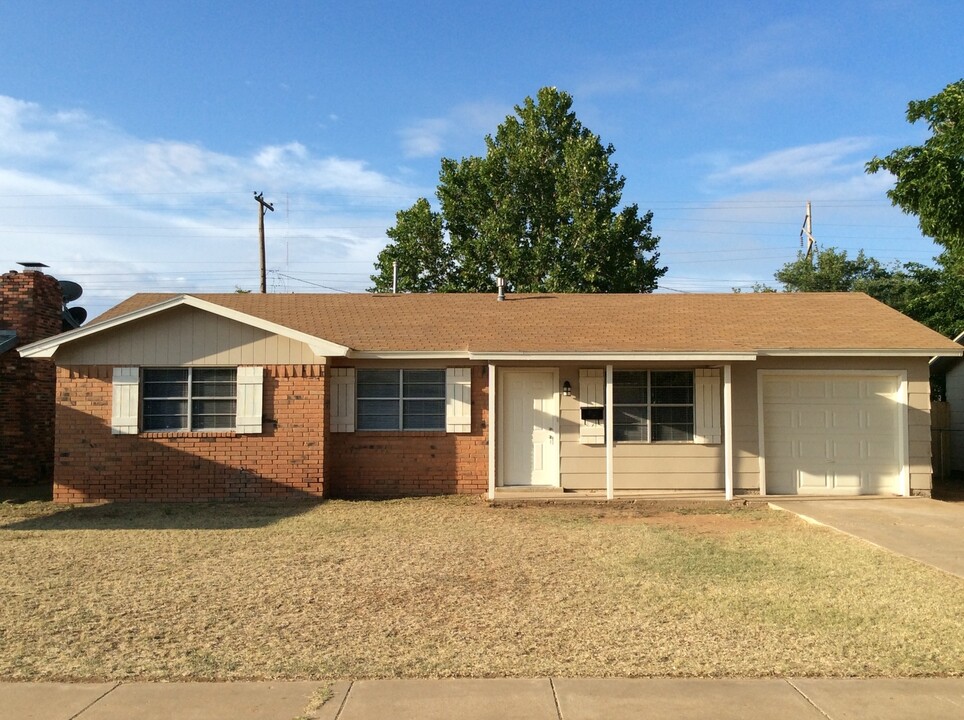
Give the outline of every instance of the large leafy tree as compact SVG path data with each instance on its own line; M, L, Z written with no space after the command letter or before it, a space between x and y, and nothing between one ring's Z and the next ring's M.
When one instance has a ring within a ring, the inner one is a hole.
M875 157L865 166L868 172L889 171L896 179L895 186L887 193L893 204L901 207L905 212L917 215L921 231L949 249L964 251L964 79L949 85L939 93L925 100L913 101L908 104L907 119L911 124L924 119L932 135L921 145L897 148L884 158Z
M584 127L572 111L572 96L553 88L542 88L535 99L528 98L498 128L494 136L486 136L486 156L442 160L437 196L441 210L435 213L423 197L410 209L398 213L396 225L387 231L391 243L379 254L373 278L375 291L391 290L393 260L399 264L399 291L426 292L494 291L499 275L505 279L507 288L518 292L652 292L667 268L659 266L658 241L651 230L652 212L641 214L636 204L620 208L625 179L611 160L614 149Z

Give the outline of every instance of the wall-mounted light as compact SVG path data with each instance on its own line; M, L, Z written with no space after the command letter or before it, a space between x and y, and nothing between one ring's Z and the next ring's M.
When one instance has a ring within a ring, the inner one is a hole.
M572 385L567 379L563 384L562 389L563 395L567 397L572 397Z

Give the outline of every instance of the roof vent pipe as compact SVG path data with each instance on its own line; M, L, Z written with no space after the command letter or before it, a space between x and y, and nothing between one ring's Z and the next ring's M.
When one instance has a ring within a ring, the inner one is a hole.
M392 294L397 294L398 266L398 260L393 261L393 271L392 290Z
M498 292L497 301L505 301L505 281L503 277L499 276L497 279Z

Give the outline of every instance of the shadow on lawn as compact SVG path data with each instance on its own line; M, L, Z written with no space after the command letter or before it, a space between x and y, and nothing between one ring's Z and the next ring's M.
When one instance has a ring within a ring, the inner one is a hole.
M86 505L64 505L24 506L17 510L25 515L35 514L0 525L0 534L5 530L164 530L226 530L263 528L289 518L309 512L324 501L311 497L303 499L265 502L140 503L106 503ZM0 514L0 524L5 519Z

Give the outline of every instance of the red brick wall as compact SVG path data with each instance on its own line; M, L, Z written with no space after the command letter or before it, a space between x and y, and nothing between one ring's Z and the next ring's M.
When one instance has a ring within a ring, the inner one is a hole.
M472 433L359 431L352 433L327 433L328 462L327 477L331 494L342 497L380 497L439 494L470 494L486 492L488 485L488 392L487 367L472 367Z
M52 359L22 359L14 348L0 355L0 486L45 484L51 481L54 446L54 412L55 368ZM17 347L61 332L63 300L58 281L51 276L36 272L26 273L10 272L0 276L0 329L17 331Z
M57 368L57 431L54 477L54 500L58 502L80 502L98 500L173 501L273 499L322 496L325 490L325 367L320 365L270 366L265 368L263 414L266 419L263 434L237 435L232 432L212 433L155 433L140 435L111 435L111 366Z

